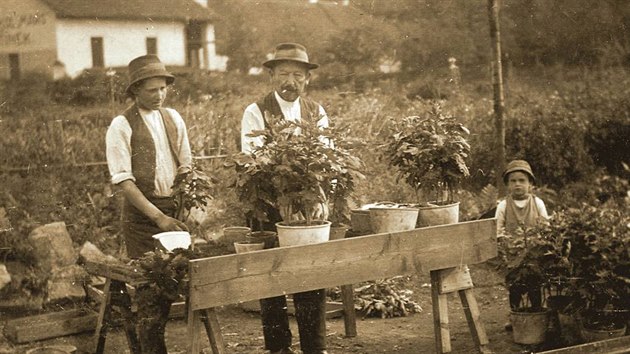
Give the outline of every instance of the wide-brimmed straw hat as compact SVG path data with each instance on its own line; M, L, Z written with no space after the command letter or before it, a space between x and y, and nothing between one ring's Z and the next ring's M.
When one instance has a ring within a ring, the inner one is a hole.
M309 69L315 69L319 67L319 65L314 63L310 63L306 49L303 45L295 43L282 43L277 45L272 55L272 58L264 62L262 65L267 68L272 68L280 62L285 61L291 61L300 63L305 65Z
M165 77L168 85L172 84L176 78L171 73L166 70L165 66L156 55L149 54L151 55L144 55L136 58L131 61L128 66L129 76L129 83L125 92L128 93L132 85L142 80L154 77Z
M507 183L507 178L510 173L518 171L523 172L527 174L531 177L532 181L535 181L535 177L533 173L530 165L527 161L523 160L514 160L509 162L502 176L505 183Z

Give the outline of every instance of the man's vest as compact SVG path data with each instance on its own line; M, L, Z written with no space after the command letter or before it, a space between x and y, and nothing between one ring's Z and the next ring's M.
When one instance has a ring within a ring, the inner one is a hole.
M136 185L144 195L148 197L153 196L155 189L155 182L156 160L155 142L138 109L137 105L134 104L123 113L131 128L132 132L130 144L131 146L131 154L132 172L136 180ZM171 152L177 167L181 164L178 157L179 148L177 144L177 128L169 112L163 108L158 109L166 131L167 138Z
M263 119L266 127L269 124L266 120L265 113L275 117L283 117L286 119L283 114L280 106L276 99L274 92L273 91L260 100L257 104L259 108L263 115ZM306 118L307 117L317 122L319 119L319 104L314 101L304 97L300 97L300 109L302 117Z

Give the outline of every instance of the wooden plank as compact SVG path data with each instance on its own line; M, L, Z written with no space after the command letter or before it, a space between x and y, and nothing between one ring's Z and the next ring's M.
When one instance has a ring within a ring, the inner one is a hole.
M473 283L471 278L469 269L466 265L462 267L450 268L437 271L440 279L440 293L445 294L453 292L460 290L469 289L473 287Z
M24 343L69 335L94 330L96 326L98 316L96 312L85 309L72 309L74 310L61 311L47 314L31 316L10 320L6 324L4 328L4 335L15 344Z
M214 354L225 354L225 346L222 335L220 326L217 317L216 312L214 308L210 308L203 311L202 319L205 327L207 336L209 340L211 349Z
M346 337L357 337L356 314L354 306L354 293L352 284L340 285L341 290L343 310L344 320L345 333Z
M180 301L178 302L174 302L171 306L169 313L169 319L181 319L185 317L186 313L186 305L184 301ZM103 301L104 295L103 291L92 285L87 285L87 297L99 304Z
M200 337L199 333L201 318L201 312L204 310L193 310L190 305L188 308L188 318L187 329L189 341L188 349L187 353L195 354L200 353L201 349Z
M109 322L111 315L111 293L110 289L111 285L111 279L107 278L105 284L103 293L103 297L100 304L99 310L99 314L97 319L96 330L94 336L94 352L97 354L102 354L104 350L107 332L109 326Z
M467 321L471 334L476 345L480 352L484 352L485 348L484 348L489 342L484 328L481 322L481 314L478 307L477 302L474 296L473 289L465 289L458 291L462 305Z
M438 354L451 352L451 345L449 324L448 315L448 302L447 295L440 292L440 280L438 270L430 271L431 283L432 312L434 323L434 331L436 343L436 352Z
M214 257L190 261L190 302L194 310L209 308L239 302L317 289L406 274L442 269L483 262L497 255L496 234L496 222L493 218L475 221L417 229L406 231L372 235L336 240L317 244L276 248L239 254Z
M100 276L126 283L132 286L136 286L148 282L144 276L144 271L138 267L136 267L124 264L109 264L87 261L86 261L83 266L86 271L91 274Z
M630 353L630 336L624 336L618 338L610 339L573 346L552 350L541 352L538 354L615 354Z

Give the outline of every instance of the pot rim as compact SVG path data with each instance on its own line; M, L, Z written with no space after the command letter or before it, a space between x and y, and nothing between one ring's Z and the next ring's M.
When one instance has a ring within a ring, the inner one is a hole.
M315 228L325 228L331 226L332 222L325 220L312 220L310 225L306 225L306 220L301 220L297 221L282 221L275 224L278 228L292 229Z
M460 204L460 202L459 201L448 204L441 205L423 206L419 206L417 207L421 210L436 209L449 208Z

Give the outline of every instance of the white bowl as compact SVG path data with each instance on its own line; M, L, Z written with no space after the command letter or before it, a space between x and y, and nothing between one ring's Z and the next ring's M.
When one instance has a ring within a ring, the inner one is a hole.
M178 248L188 249L191 244L191 235L186 231L172 231L168 232L163 232L152 236L153 238L158 240L165 249L170 252Z

